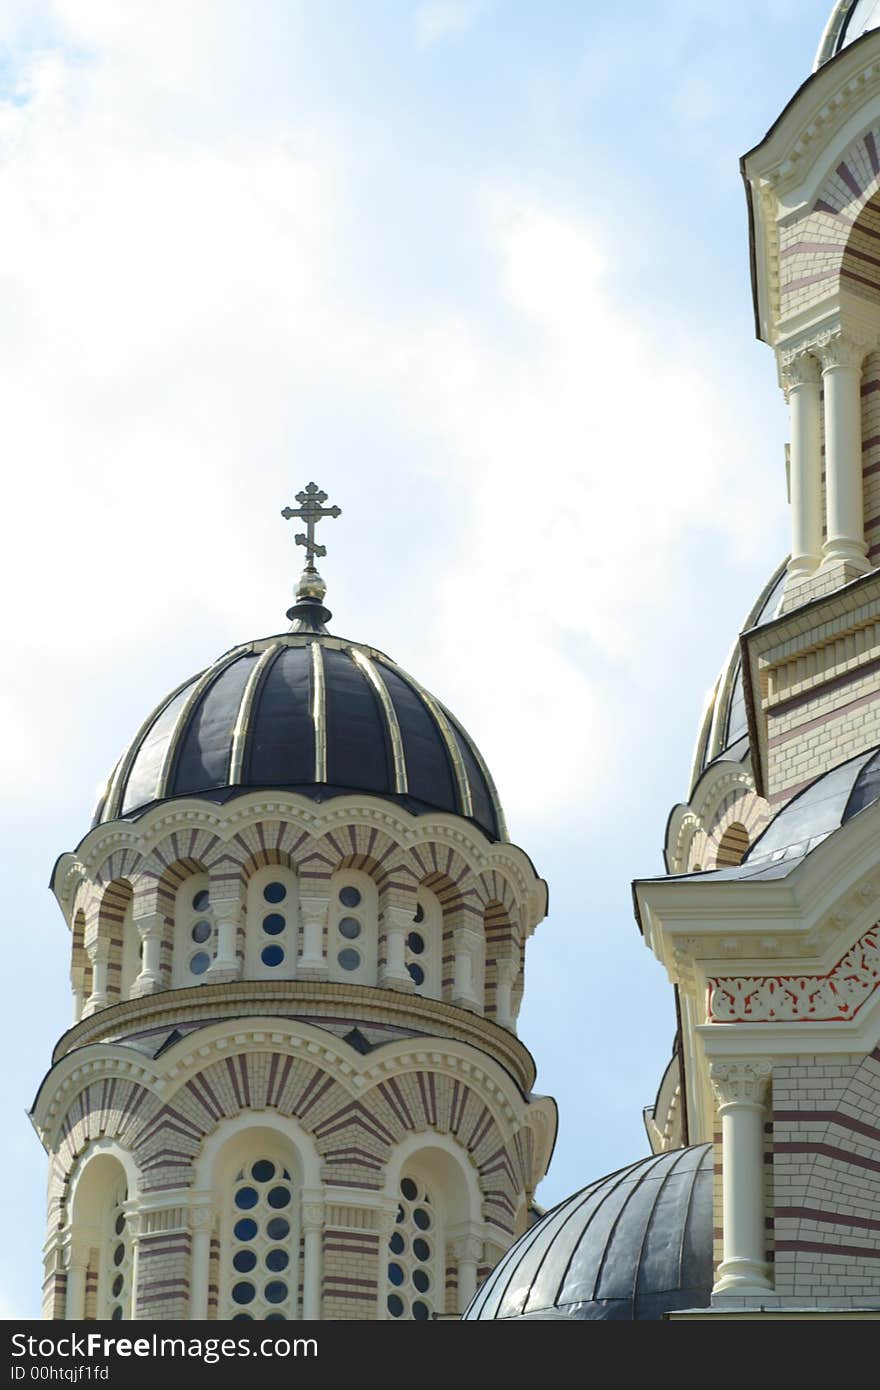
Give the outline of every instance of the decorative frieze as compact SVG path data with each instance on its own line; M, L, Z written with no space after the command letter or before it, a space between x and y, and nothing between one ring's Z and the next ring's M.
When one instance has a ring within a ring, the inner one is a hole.
M793 975L720 977L709 979L708 1020L717 1023L753 1022L826 1022L852 1019L880 986L880 924L872 926L826 975Z

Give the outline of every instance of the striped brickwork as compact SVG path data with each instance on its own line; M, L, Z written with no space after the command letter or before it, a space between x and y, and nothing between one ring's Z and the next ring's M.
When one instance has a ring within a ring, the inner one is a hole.
M880 1179L880 1048L866 1057L806 1056L774 1068L773 1080L775 1268L776 1295L805 1300L827 1297L880 1298L880 1213L877 1201Z

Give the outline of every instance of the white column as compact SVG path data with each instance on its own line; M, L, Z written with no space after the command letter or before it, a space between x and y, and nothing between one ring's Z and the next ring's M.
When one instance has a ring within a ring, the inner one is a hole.
M824 547L824 567L843 562L855 573L866 572L869 567L866 555L867 547L864 536L861 442L861 369L865 348L839 335L830 336L820 347L824 388L827 535Z
M457 1267L458 1312L463 1313L474 1296L477 1288L477 1271L482 1251L482 1241L473 1234L452 1239L451 1246Z
M414 991L414 983L406 967L405 955L407 934L413 929L414 909L408 906L389 905L383 910L382 921L384 926L386 945L386 961L381 971L379 984L390 988L405 991Z
M323 1195L304 1192L301 1210L304 1242L303 1296L302 1319L309 1321L320 1320L324 1217Z
M202 1203L189 1207L189 1222L191 1237L190 1302L190 1320L203 1321L208 1318L208 1305L211 1239L214 1217L213 1209L209 1204Z
M710 1077L722 1123L723 1255L712 1294L742 1295L765 1294L773 1288L766 1259L764 1180L764 1130L771 1066L767 1061L739 1059L731 1062L711 1062Z
M327 963L324 952L324 931L327 920L329 905L327 897L310 897L300 898L301 932L301 947L297 965L297 973L308 972L313 978L316 973L327 974Z
M142 945L141 969L132 986L132 997L138 997L158 991L162 988L161 971L161 947L165 921L164 917L158 913L152 913L135 919L133 924L140 934Z
M108 1005L107 988L108 984L109 946L105 941L95 940L86 949L92 964L92 992L83 1009L83 1014L88 1015Z
M482 943L480 933L465 927L457 927L454 931L454 971L453 1002L456 1006L479 1012L482 1012L482 1001L478 998L474 964Z
M71 1248L68 1252L65 1319L69 1321L82 1321L85 1315L85 1304L88 1252Z
M215 957L206 973L208 980L222 974L224 979L237 978L239 971L239 962L237 954L237 941L239 921L239 903L221 902L212 905L217 933L217 945Z
M819 368L816 358L810 352L799 352L788 357L783 369L783 380L790 409L790 485L792 528L792 543L788 574L793 579L809 575L818 567L822 554L821 434L820 421Z

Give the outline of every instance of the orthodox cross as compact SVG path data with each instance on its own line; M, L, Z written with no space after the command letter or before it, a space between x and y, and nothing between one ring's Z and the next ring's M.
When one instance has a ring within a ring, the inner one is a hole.
M314 536L315 524L325 517L335 518L342 514L339 506L323 507L328 495L320 489L314 482L310 482L304 490L295 495L300 506L295 509L288 506L280 513L285 519L298 518L304 520L307 526L307 533L297 533L294 542L305 547L307 554L307 568L314 569L313 557L326 555L326 547L316 542Z

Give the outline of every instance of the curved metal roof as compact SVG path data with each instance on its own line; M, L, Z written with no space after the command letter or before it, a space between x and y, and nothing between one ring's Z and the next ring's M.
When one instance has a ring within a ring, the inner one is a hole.
M95 814L95 824L135 814L160 801L195 794L217 800L256 788L291 789L318 800L352 790L392 799L415 812L430 808L468 817L494 839L508 838L494 782L478 749L453 714L389 658L377 650L328 635L299 631L244 644L223 655L211 667L177 687L152 711L120 759Z
M866 33L880 27L880 0L837 0L822 36L814 63L814 71Z
M707 702L699 730L692 769L690 787L692 791L703 772L713 762L722 757L740 761L748 751L748 732L739 641L738 636ZM768 622L776 616L782 596L787 564L787 559L775 571L752 606L740 631L744 632Z
M819 777L783 807L744 856L743 864L753 865L769 860L775 862L803 857L860 811L880 799L880 748L873 748L835 767Z
M592 1184L552 1209L514 1244L476 1294L463 1317L468 1320L511 1319L656 1320L669 1310L708 1306L712 1285L713 1169L712 1146L708 1143L646 1158Z

